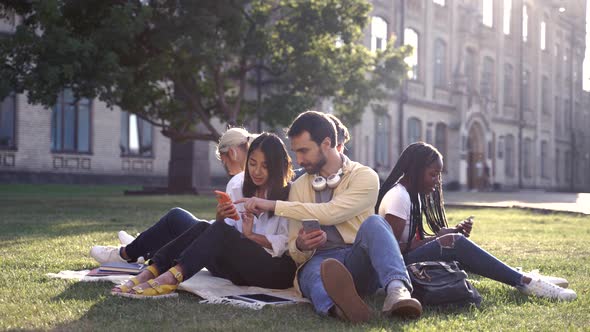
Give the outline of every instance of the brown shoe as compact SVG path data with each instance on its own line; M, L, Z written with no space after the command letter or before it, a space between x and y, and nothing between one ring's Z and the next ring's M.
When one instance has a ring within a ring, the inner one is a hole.
M422 313L422 307L419 301L411 297L410 293L406 287L388 287L387 291L387 295L384 302L382 313L385 316L389 316L394 315L409 318L418 318Z
M371 310L358 294L355 287L354 281L350 273L342 263L335 259L330 258L323 261L320 268L321 278L326 291L335 304L335 308L331 311L339 318L354 323L358 323L368 321L371 316Z

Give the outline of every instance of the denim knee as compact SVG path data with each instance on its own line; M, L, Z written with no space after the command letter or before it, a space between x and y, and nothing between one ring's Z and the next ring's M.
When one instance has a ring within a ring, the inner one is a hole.
M371 215L362 223L359 229L359 233L362 232L367 232L368 234L372 234L375 232L389 231L391 234L393 231L391 227L387 221L382 217L378 215Z

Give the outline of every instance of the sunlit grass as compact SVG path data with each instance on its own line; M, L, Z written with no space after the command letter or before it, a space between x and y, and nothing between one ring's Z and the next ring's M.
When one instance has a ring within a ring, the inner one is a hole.
M294 330L402 330L425 331L454 330L546 330L550 331L587 330L590 323L588 292L590 277L590 217L564 214L539 214L520 210L504 209L453 209L447 211L450 220L457 222L470 215L476 216L472 239L496 256L514 266L521 266L526 270L538 268L545 273L566 277L578 294L578 299L570 303L555 302L522 296L513 288L474 275L470 276L484 299L481 307L457 311L427 309L421 319L414 321L377 318L366 324L355 326L316 316L309 304L255 311L226 306L199 304L196 296L184 292L176 299L157 301L139 301L109 296L110 283L82 283L46 278L45 273L90 268L97 265L88 256L89 247L96 244L117 244L116 232L122 228L133 234L145 229L172 207L181 206L204 218L212 218L215 214L213 197L171 196L127 197L122 195L123 187L38 186L0 186L0 330L20 329L95 330ZM384 297L377 295L367 299L371 305L379 310Z

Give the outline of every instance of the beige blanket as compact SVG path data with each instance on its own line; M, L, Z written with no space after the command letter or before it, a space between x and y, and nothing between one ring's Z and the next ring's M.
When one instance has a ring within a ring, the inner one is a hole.
M259 309L270 304L262 303L249 303L242 301L226 299L226 296L234 295L253 294L260 293L272 295L290 299L296 302L310 302L306 299L298 296L294 288L283 290L272 289L256 287L237 286L230 282L229 280L212 276L208 271L204 269L189 279L183 282L179 286L179 290L190 292L199 296L204 299L200 303L209 303L230 304L253 309ZM82 281L86 282L109 281L118 284L130 278L130 275L123 275L99 277L90 277L85 275L91 270L84 270L80 271L62 271L58 273L47 273L48 277Z

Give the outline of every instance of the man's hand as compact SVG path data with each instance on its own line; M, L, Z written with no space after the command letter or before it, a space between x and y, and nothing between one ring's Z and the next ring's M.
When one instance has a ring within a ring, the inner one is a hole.
M242 203L246 211L257 215L262 212L274 211L276 203L275 201L268 200L256 197L249 198L242 198L235 201L234 204L238 204Z
M298 236L296 240L296 244L297 248L301 251L306 251L315 249L324 245L327 241L327 234L322 230L317 230L307 233L306 233L302 227L299 231Z

